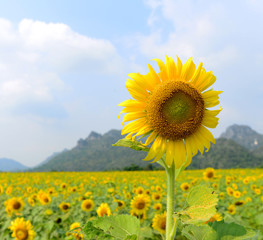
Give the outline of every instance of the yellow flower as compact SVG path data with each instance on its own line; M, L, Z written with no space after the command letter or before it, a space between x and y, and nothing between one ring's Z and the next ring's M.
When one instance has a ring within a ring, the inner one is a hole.
M92 211L94 207L94 203L91 199L87 199L83 201L81 205L82 210L85 211Z
M71 232L68 232L67 235L72 235L76 238L75 239L79 240L83 240L84 239L84 235L81 232L81 226L79 222L74 222L74 223L70 225L70 228Z
M245 201L241 200L237 201L233 204L236 206L241 206L245 204Z
M166 224L166 212L162 213L164 214L156 214L153 219L152 227L156 230L160 232L161 234L165 234Z
M8 214L12 214L13 212L17 212L22 211L24 207L24 203L22 199L20 198L15 197L10 199L9 199L6 201L5 202L6 210Z
M204 171L206 172L203 172L203 176L205 180L210 180L214 178L215 176L215 170L212 168L208 168Z
M97 210L97 212L98 216L102 217L111 215L111 210L108 205L107 203L102 203Z
M162 199L162 195L159 193L153 193L152 195L152 199L155 201L160 201Z
M226 192L227 190L227 193L229 196L233 196L234 191L233 190L231 187L227 187Z
M241 192L239 191L234 191L233 195L235 198L239 198L241 196Z
M171 57L166 57L166 66L160 59L155 59L159 65L160 71L158 75L149 64L149 73L145 75L137 73L132 73L128 75L131 79L126 80L126 86L129 92L134 99L124 101L119 106L125 107L120 113L127 113L123 119L123 123L131 121L122 129L122 134L128 134L127 138L134 138L138 136L149 136L144 144L147 145L153 142L148 154L144 160L151 160L158 161L166 152L166 163L169 167L174 162L177 169L184 165L187 166L191 163L192 157L200 151L203 154L205 147L208 151L210 147L210 142L215 143L215 139L211 133L206 127L210 128L214 128L218 125L218 120L217 116L221 110L208 110L208 108L213 107L219 104L218 96L222 91L207 90L216 81L216 77L210 72L206 72L200 63L197 69L191 58L183 65L180 59L177 56L177 65Z
M205 223L211 222L220 221L223 219L222 215L219 213L217 213L213 216L207 221Z
M37 197L38 197L39 202L43 205L46 205L50 203L51 201L51 196L50 198L49 194L46 193L41 190L40 190Z
M232 215L234 215L236 211L236 209L235 205L230 205L228 208L228 212Z
M261 193L261 189L255 189L254 192L258 195L262 194Z
M12 237L16 238L14 239L17 240L33 240L36 234L35 233L31 224L29 220L27 221L24 220L24 218L16 218L15 220L11 222L11 226L9 227L12 232Z
M162 209L162 204L161 203L157 203L153 205L153 209L158 210L156 211L161 211Z
M221 192L220 191L219 197L220 199L224 199L225 197L225 193Z
M49 216L53 214L53 211L51 209L47 209L45 212L45 214Z
M246 202L252 202L252 201L251 197L247 197L246 200ZM263 201L263 200L262 199L262 201Z
M141 221L139 222L143 222L146 218L146 212L143 212L139 214L135 211L132 209L131 211L131 215L136 217Z
M131 202L131 207L132 211L138 215L142 214L142 213L146 212L150 205L150 197L148 195L144 195L140 194L142 195L138 195L133 198Z
M183 191L188 191L190 189L190 185L189 184L185 182L186 183L182 183L180 187Z
M144 188L140 187L138 187L135 191L136 194L143 194L144 192Z
M59 208L64 212L68 212L70 209L70 203L63 202L59 204Z
M115 203L116 201L118 205L117 210L120 210L124 208L125 206L125 205L124 201L120 200L115 200Z

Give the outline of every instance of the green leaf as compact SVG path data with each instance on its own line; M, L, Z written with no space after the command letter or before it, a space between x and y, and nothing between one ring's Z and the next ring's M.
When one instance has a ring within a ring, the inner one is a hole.
M204 222L208 220L214 215L216 214L216 210L215 206L216 206L218 201L217 194L214 193L214 190L203 185L199 185L192 188L189 193L186 200L188 205L186 208L178 213L182 222L185 223L189 224L193 224L201 222Z
M148 152L150 148L149 148L145 146L139 142L138 141L124 138L119 140L114 144L111 146L115 146L128 147L137 151L144 151Z
M255 217L255 222L259 225L263 225L263 213L261 213Z
M192 240L215 240L217 239L217 235L215 231L210 227L207 225L200 226L192 225L187 225L187 226L183 228L182 233L187 239Z
M152 239L153 237L153 231L151 227L144 227L140 229L140 239L147 238Z
M109 239L114 239L113 237L105 233L102 229L98 228L96 228L93 224L93 222L89 221L90 222L86 223L83 229L83 231L86 237L85 239L90 240L94 240L94 239L98 240Z
M253 239L253 236L254 238L256 234L254 231L246 229L244 227L233 222L231 223L225 223L224 220L223 221L210 223L208 224L216 231L217 235L217 239L220 240L244 240Z
M116 215L118 216L114 216L102 217L98 218L94 224L95 227L101 229L106 233L116 238L117 239L136 239L139 235L140 229L140 224L139 220L135 217L130 215ZM134 236L135 234L136 238L134 238L133 234Z

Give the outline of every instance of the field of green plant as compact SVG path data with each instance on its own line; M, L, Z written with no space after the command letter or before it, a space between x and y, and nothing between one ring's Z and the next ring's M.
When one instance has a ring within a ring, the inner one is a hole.
M150 171L144 172L63 172L41 173L0 173L0 240L6 240L13 239L28 240L86 239L80 227L89 221L93 220L100 216L105 216L126 214L135 216L140 219L141 228L146 229L148 238L153 239L161 239L165 231L166 185L166 176L164 171ZM176 211L183 208L187 194L194 186L201 183L213 188L219 199L217 207L218 213L209 220L210 222L224 219L229 222L233 220L241 225L258 231L258 239L263 239L263 169L251 169L221 170L207 169L205 170L193 170L185 171L176 179ZM180 232L176 235L176 239L186 239Z

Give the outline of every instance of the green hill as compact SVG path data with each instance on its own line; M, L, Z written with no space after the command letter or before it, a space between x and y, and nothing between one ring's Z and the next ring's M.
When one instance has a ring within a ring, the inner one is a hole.
M120 130L112 130L103 135L93 132L85 139L80 139L77 144L73 149L63 152L55 156L48 161L32 170L35 171L95 171L120 170L132 165L136 165L142 167L146 167L149 163L142 160L146 155L146 152L138 152L129 148L117 147L113 147L112 144L113 144L123 137ZM242 168L262 166L263 160L263 155L259 154L256 156L249 150L230 139L220 138L217 141L216 145L212 145L210 151L201 155L199 154L195 156L189 168L193 169L210 167L217 168ZM156 163L155 166L159 166Z

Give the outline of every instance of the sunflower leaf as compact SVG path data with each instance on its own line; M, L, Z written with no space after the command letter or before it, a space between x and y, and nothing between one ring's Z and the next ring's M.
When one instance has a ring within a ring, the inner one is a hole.
M201 226L191 225L187 225L187 226L183 228L182 233L187 239L192 240L215 240L217 239L217 235L215 231L210 227L207 225Z
M253 231L233 222L229 223L225 223L223 219L222 221L218 222L217 221L208 224L216 231L218 240L247 240L258 239L257 236L257 234Z
M97 233L102 237L104 233L104 237L109 236L113 237L113 239L119 239L134 240L138 239L139 234L140 230L140 224L139 220L135 217L130 215L118 215L114 216L100 217L92 221L91 225L90 222L84 227L84 231L89 238L87 239L93 239L90 237ZM112 239L110 238L105 238L108 239ZM92 233L93 235L90 234Z
M187 197L186 201L188 205L187 207L178 213L177 213L180 217L180 218L183 223L192 224L208 221L212 216L216 214L216 210L215 206L216 206L218 201L217 194L215 194L212 188L209 188L203 185L198 185L200 186L193 187L190 191Z
M113 146L129 147L129 148L139 151L145 151L147 152L151 149L138 142L138 141L124 138L119 140L114 144L111 146Z

